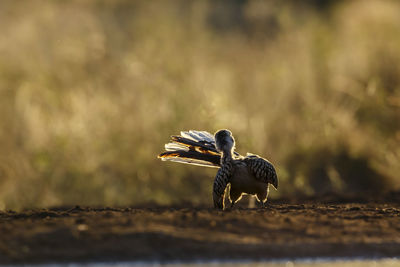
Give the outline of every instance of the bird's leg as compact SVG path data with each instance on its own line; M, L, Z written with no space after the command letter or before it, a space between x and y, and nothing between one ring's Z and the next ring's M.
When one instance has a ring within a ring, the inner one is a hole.
M255 208L255 201L256 201L255 197L251 195L249 198L249 201L248 208L252 209Z
M268 192L263 192L256 195L257 200L260 202L262 208L266 208L266 204L265 204L267 200L267 196Z
M262 203L262 208L265 209L270 209L271 207L270 203L265 200L265 201L260 202Z
M229 182L225 189L224 194L224 206L227 207L228 207L231 202L229 197L230 195L230 191L231 185Z
M232 209L234 205L241 197L242 193L240 191L236 191L234 187L233 189L231 184L229 192L229 199L231 203L231 207Z

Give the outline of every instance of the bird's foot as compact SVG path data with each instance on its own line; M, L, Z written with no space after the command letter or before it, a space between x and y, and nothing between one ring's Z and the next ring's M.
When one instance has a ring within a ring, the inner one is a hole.
M267 202L261 202L261 209L269 209L271 207L269 203Z

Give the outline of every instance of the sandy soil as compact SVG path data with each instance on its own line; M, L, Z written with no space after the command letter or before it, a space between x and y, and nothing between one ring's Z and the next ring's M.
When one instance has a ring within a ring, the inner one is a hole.
M379 199L371 200L330 196L311 199L271 201L267 209L248 209L239 207L226 211L217 211L210 208L186 208L170 207L104 208L82 207L30 210L22 212L4 211L0 213L0 263L18 263L108 261L147 260L152 261L226 259L268 259L325 256L365 256L369 257L400 256L400 193L393 193Z

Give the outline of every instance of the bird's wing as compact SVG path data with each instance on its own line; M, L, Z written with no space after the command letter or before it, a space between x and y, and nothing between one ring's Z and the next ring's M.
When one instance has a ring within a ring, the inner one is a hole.
M272 184L277 190L278 186L278 180L276 172L274 166L267 160L257 155L251 154L248 153L246 157L243 159L249 168L256 178L257 179L263 182Z
M182 131L180 135L171 136L171 142L165 145L166 152L161 153L158 157L165 161L171 161L195 165L210 167L220 167L220 162L221 154L217 150L215 146L215 140L213 135L205 131L189 130L191 131Z
M233 169L232 163L230 162L229 162L225 164L218 170L213 185L213 197L214 207L222 210L224 207L224 195L226 187L230 181L232 175Z

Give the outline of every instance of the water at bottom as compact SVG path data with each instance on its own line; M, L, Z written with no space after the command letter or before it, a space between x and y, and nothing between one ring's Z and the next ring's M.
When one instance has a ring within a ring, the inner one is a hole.
M175 266L184 267L208 267L221 266L226 267L230 266L237 267L257 267L261 266L266 267L338 267L387 267L400 266L400 258L365 259L360 258L356 259L340 258L342 259L318 258L316 259L281 260L265 261L253 261L249 260L237 261L221 261L217 260L211 261L182 262L159 263L157 262L122 262L76 263L57 263L41 265L41 266L52 267L59 267L63 266L68 267L104 267L108 266L117 267L130 267L143 266L148 267L152 266L157 267L171 267ZM26 266L38 266L36 265L23 265Z

